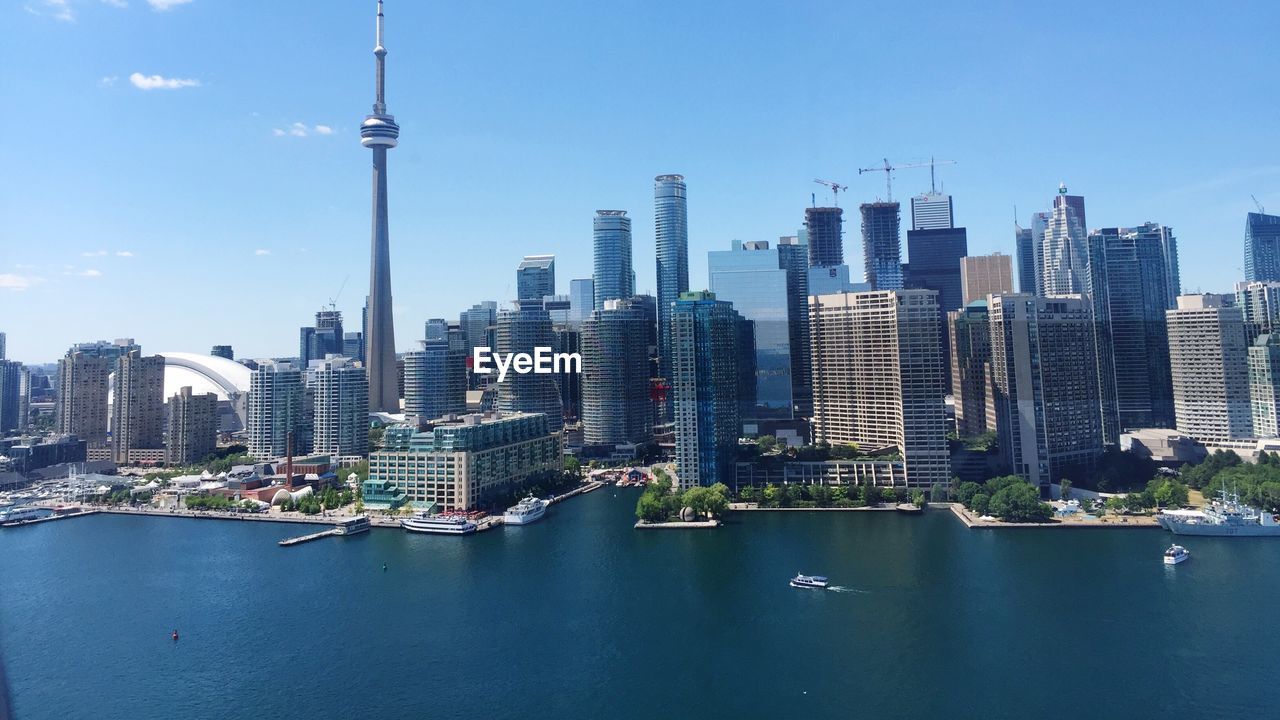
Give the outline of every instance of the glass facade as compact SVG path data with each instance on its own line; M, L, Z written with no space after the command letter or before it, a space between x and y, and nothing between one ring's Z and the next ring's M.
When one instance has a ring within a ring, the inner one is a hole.
M521 373L509 372L502 382L498 382L496 373L489 376L497 385L497 406L503 413L540 413L546 415L546 422L555 433L563 429L562 406L556 376L552 374ZM499 312L495 337L496 352L505 356L511 353L526 353L532 356L538 347L555 348L555 338L549 313L540 307Z
M1245 276L1246 281L1280 281L1280 216L1257 213L1247 213L1244 248Z
M594 308L594 286L593 279L574 279L570 281L570 307L568 319L571 324L579 324L588 317Z
M517 301L541 301L544 297L555 295L555 261L553 255L526 256L517 268Z
M668 174L656 176L654 185L655 207L657 300L657 332L660 377L670 378L671 369L669 324L672 302L689 289L688 268L688 242L686 186L682 175Z
M738 404L737 332L742 320L730 303L718 300L712 292L685 293L674 305L672 315L673 376L672 381L676 443L677 470L681 487L733 482L741 420Z
M632 259L631 221L623 210L598 210L593 221L594 298L593 309L602 309L606 300L631 298L634 294L635 280Z
M878 202L861 204L865 280L873 290L895 290L903 288L901 261L900 206L898 202Z
M627 300L606 301L605 309L594 311L581 327L582 379L582 408L581 415L584 445L594 447L610 447L622 444L644 444L652 439L652 413L649 392L650 371L648 338L651 322L644 309Z

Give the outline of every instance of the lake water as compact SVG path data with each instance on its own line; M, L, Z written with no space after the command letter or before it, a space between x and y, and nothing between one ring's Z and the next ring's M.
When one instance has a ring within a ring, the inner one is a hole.
M312 718L480 716L490 718L819 717L1259 717L1273 714L1280 659L1275 608L1280 597L1280 540L1185 538L1194 559L1170 569L1160 562L1172 536L1156 530L968 530L943 510L916 516L869 512L741 513L713 531L636 531L631 527L637 490L607 488L554 506L545 521L461 538L411 535L389 529L280 549L277 539L307 532L306 526L101 515L0 531L0 636L17 718ZM797 572L824 574L846 591L793 590L786 581Z

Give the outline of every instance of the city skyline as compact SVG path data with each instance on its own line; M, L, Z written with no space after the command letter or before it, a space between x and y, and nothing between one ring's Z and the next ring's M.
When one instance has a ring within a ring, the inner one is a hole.
M850 50L850 64L867 68L821 118L785 113L819 91L818 58L719 58L725 47L755 40L770 23L795 28L825 13L834 32L872 37L854 17L909 23L924 9L743 8L730 19L721 5L692 9L684 28L669 28L655 9L635 7L614 11L633 31L608 41L587 37L583 26L600 18L584 8L559 8L544 18L517 7L465 8L393 3L398 35L392 101L414 139L400 150L390 211L396 215L397 353L415 348L422 320L450 316L483 300L515 300L510 270L526 254L555 253L562 281L591 277L590 219L597 208L624 208L632 219L636 292L655 292L652 177L662 173L683 173L688 187L690 289L707 288L707 253L732 241L774 240L799 229L812 192L821 206L830 198L811 178L828 177L850 184L840 203L847 212L882 195L881 176L855 173L883 154L897 162L935 155L959 161L937 173L955 204L955 224L970 229L970 254L1014 253L1013 208L1025 227L1032 212L1049 210L1059 181L1088 200L1090 228L1160 223L1177 228L1186 291L1228 292L1243 277L1241 251L1250 193L1273 212L1280 207L1280 167L1258 156L1269 97L1246 93L1249 77L1223 69L1266 62L1262 49L1241 48L1228 59L1212 55L1212 40L1186 35L1187 57L1165 57L1164 73L1114 67L1055 41L1090 25L1094 36L1123 38L1132 48L1166 47L1168 35L1143 39L1126 28L1156 20L1136 10L1083 6L1077 18L1062 18L1045 8L1022 8L1015 19L985 18L994 34L1005 24L1042 27L1035 37L1009 37L999 52L945 34L949 11L915 26L901 54L878 55L887 45ZM365 295L368 157L353 143L368 93L368 6L281 6L256 15L198 0L158 13L140 1L125 9L90 2L38 3L3 10L16 33L0 52L0 78L18 107L40 108L44 130L60 143L7 147L9 160L28 169L4 180L0 295L12 359L51 363L76 342L134 336L151 351L205 352L212 344L232 344L238 357L289 356L299 327L332 298L354 327ZM1130 100L1139 91L1167 98L1160 117L1033 113L1037 67L1067 67L1086 104ZM628 90L627 117L566 100L611 76ZM909 52L949 38L954 54L936 86L895 89L931 63ZM1232 7L1198 21L1213 26L1264 22L1274 7ZM922 170L896 173L893 196L903 202L930 187ZM203 40L222 31L244 46L272 47L269 74L260 54L227 55L224 44ZM271 311L247 323L242 288L255 288ZM846 226L845 263L862 266L861 240ZM857 101L875 89L893 110L877 116ZM519 86L531 75L555 78L537 95ZM16 114L3 120L7 138L30 132ZM533 42L555 47L515 69ZM1003 69L998 58L1019 51L1027 68ZM655 38L664 51L660 60L641 63ZM668 73L683 66L699 70L673 84ZM705 48L704 30L714 25L726 31ZM777 56L806 35L788 32ZM1216 111L1201 119L1192 109L1208 104Z

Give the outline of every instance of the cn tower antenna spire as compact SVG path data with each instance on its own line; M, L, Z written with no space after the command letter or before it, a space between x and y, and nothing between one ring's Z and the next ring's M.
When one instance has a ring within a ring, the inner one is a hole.
M376 20L376 44L374 50L376 58L376 96L373 110L374 114L386 114L384 86L385 80L385 62L386 50L383 44L383 26L384 20L382 0L378 0Z

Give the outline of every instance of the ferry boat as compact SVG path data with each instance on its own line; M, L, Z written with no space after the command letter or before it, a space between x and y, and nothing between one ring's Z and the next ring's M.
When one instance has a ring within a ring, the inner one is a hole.
M401 521L401 525L406 531L422 533L458 535L465 535L476 531L477 525L463 516L441 515L431 515L424 511L420 511L410 518Z
M1240 502L1238 494L1226 492L1225 488L1219 491L1219 498L1199 510L1165 510L1155 517L1161 526L1175 534L1207 536L1280 536L1280 525L1271 513L1258 510Z
M44 517L52 513L46 508L25 506L13 506L0 509L0 525L14 525Z
M791 587L802 588L824 589L828 587L828 578L823 576L811 576L802 574L798 574L790 582Z
M1163 559L1164 564L1169 565L1176 565L1190 558L1190 552L1184 547L1180 545L1174 544L1164 552Z
M545 516L548 502L530 495L505 511L503 519L505 525L521 525L533 523Z
M352 535L369 531L372 526L367 516L361 515L339 521L335 527L335 534L340 535Z

